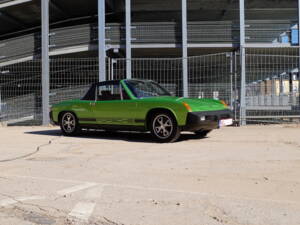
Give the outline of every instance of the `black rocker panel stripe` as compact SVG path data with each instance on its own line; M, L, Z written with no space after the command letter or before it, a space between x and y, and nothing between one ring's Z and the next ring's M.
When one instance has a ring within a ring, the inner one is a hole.
M96 119L94 118L81 118L78 120L82 121L89 122L96 122Z
M98 120L95 118L81 118L78 120L85 122L95 122ZM114 119L105 119L108 121L124 121L124 119L116 118ZM146 121L142 119L135 119L134 122L139 123L143 123Z

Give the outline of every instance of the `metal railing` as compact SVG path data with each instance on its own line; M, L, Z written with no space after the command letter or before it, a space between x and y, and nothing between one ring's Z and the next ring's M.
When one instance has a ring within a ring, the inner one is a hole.
M300 119L299 78L299 48L283 48L259 49L247 48L246 54L246 121L256 123L271 123L292 122ZM0 120L10 124L37 124L41 123L41 63L39 59L31 61L0 67ZM214 54L188 57L188 93L191 98L213 98L226 101L234 113L235 120L239 121L240 87L240 69L238 52L226 52ZM50 60L50 104L55 104L64 100L77 99L83 96L90 84L98 81L98 58L77 58L73 59L59 58ZM182 62L182 58L138 58L132 60L132 78L155 80L177 96L183 96ZM126 59L120 58L107 58L107 80L122 79L126 78Z
M132 60L132 79L143 79L154 80L158 82L167 89L174 94L178 96L182 96L182 62L181 58L138 58ZM124 79L126 76L126 59L114 59L112 65L112 70L110 79Z
M298 48L276 48L274 49L247 49L246 58L246 98L247 120L250 121L274 122L289 121L300 118L300 103L299 92L300 88L299 77L299 52Z
M188 44L209 44L214 43L225 44L235 44L239 42L239 27L235 22L229 21L198 21L198 22L188 22ZM73 47L75 52L77 48L88 48L92 49L93 44L97 49L97 42L98 36L96 24L86 24L82 25L72 26L62 28L52 29L50 33L50 50L54 55L56 50L60 50L60 54L65 51L69 51ZM181 44L181 26L177 23L173 22L153 23L132 23L132 44L137 45L152 44L150 45L161 44ZM283 40L290 42L289 34L294 21L286 20L270 21L267 20L263 21L247 21L246 36L248 43L280 43L285 32L289 40ZM32 59L40 54L41 38L39 33L35 33L19 37L0 41L0 62L6 62L24 58ZM125 38L125 27L121 24L113 23L106 25L106 44L117 48L124 44Z

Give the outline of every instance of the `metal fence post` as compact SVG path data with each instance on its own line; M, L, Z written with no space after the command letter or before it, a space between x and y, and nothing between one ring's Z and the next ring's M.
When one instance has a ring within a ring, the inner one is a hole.
M131 0L125 0L126 6L125 12L126 16L126 77L127 79L131 79L132 75L132 64L131 59L132 61L131 52Z
M98 46L99 66L99 81L105 81L106 79L106 52L105 33L105 0L98 0Z
M1 91L1 85L0 88L0 117L3 112L2 111L2 104ZM1 116L0 118L0 123L1 121Z
M242 126L246 125L246 62L245 43L245 7L244 0L239 0L240 14L240 57L241 75L241 79L240 108L240 125Z
M181 1L182 3L182 69L183 87L183 95L184 97L188 97L188 55L187 36L187 0L183 0Z
M111 58L111 68L110 66L111 72L110 71L111 76L111 80L114 80L114 72L115 66L114 68L116 61L114 58Z
M238 73L237 68L237 51L235 51L234 54L234 120L237 121L237 106L238 108L237 103L237 89L238 91L237 84L237 77Z
M111 77L111 64L112 58L108 57L107 60L107 68L108 66L107 71L107 78L108 80L112 80Z
M234 68L233 57L233 52L231 52L230 55L230 107L232 111L233 109L233 98L234 100L233 95L233 72Z
M41 27L42 29L42 121L43 125L47 125L50 123L49 112L49 89L50 91L49 82L49 75L50 71L49 66L49 0L41 0L42 14L41 13L42 21Z

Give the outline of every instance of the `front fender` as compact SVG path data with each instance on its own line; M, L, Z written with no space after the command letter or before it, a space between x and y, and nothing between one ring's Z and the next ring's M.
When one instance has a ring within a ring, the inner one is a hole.
M160 103L154 102L145 102L141 103L138 103L137 108L137 112L136 117L138 120L142 120L146 121L148 113L152 110L161 109L167 110L171 112L174 116L179 126L185 126L187 117L188 111L183 105L182 103L176 102L166 102Z

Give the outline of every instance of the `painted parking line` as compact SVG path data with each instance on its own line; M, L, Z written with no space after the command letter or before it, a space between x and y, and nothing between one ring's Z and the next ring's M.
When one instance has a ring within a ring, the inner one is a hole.
M104 186L107 185L111 185L109 184L105 184L93 182L82 180L62 179L58 178L43 177L29 176L20 175L4 174L0 173L1 178L2 177L9 178L17 178L27 180L27 179L32 180L46 181L62 183L72 183L77 186L72 186L72 187L57 191L56 193L60 195L63 195L74 192L90 188L91 187L98 185Z
M102 196L104 185L98 185L100 186L93 187L87 190L84 196L85 201L82 201L76 204L75 206L69 214L69 217L80 221L87 222L92 214L96 205L96 201L97 199L99 200Z
M0 176L8 178L16 178L25 179L42 180L54 182L71 183L82 183L87 181L72 180L68 179L49 178L45 177L26 176L16 175L4 174L0 174ZM88 182L88 183L92 183L90 182Z
M69 216L83 221L88 222L89 218L93 212L95 207L96 203L86 202L78 202L73 209L69 214Z
M0 201L0 207L4 207L15 204L21 202L33 200L42 200L47 198L43 196L27 196L25 197L9 198L5 199Z
M268 202L276 203L281 204L289 204L300 205L300 201L278 200L266 198L245 197L243 196L229 195L219 194L207 192L201 192L193 191L181 190L169 188L165 188L147 187L144 186L126 185L110 183L95 183L87 182L79 180L57 179L57 178L36 177L28 176L22 176L6 174L0 174L0 176L7 177L11 177L27 179L31 179L44 180L56 182L60 182L79 183L85 182L84 185L89 184L99 185L104 186L108 186L117 188L130 189L134 189L146 191L154 191L167 192L177 194L177 193L194 195L205 196L210 196L218 198L225 198L232 199L249 201ZM59 193L63 193L63 189L62 191L59 191ZM82 185L77 185L80 186Z
M83 190L90 188L99 184L96 183L86 183L78 185L68 188L58 191L57 192L58 195L65 195L69 194Z
M102 195L104 187L104 185L100 185L98 186L97 186L93 188L91 188L87 190L85 195L84 198L87 199L91 200L100 199Z

